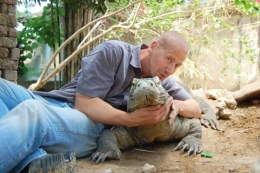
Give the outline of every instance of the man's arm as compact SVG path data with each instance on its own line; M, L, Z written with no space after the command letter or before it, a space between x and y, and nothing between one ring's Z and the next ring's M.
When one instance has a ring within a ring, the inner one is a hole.
M189 100L181 101L177 100L173 100L173 105L174 103L175 107L178 107L178 114L186 118L195 118L199 119L201 115L201 111L198 102L193 99L187 99Z
M195 118L199 119L201 115L201 111L199 105L197 101L191 98L184 101L178 100L173 100L172 97L170 97L172 101L172 110L169 116L169 123L172 123L177 115L181 115L182 117L189 118Z
M96 97L92 98L78 93L76 94L75 105L75 109L76 109L82 112L87 115L90 119L97 123L108 124L113 125L136 126L154 124L164 119L168 111L171 104L171 100L168 100L166 104L159 106L161 105L153 106L148 106L144 108L138 109L133 112L129 113L116 109L101 99Z

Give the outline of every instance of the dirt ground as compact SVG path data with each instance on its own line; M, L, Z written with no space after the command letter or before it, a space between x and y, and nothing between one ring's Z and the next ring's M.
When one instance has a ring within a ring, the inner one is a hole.
M235 110L231 110L232 114L228 120L218 120L223 131L218 131L203 127L203 134L202 139L203 149L208 151L215 156L212 158L201 157L201 155L187 157L180 154L180 151L172 152L172 150L178 143L157 143L144 146L139 146L122 151L121 160L110 160L98 165L92 163L89 157L88 158L77 160L77 172L82 173L143 173L143 166L147 163L155 166L157 173L210 173L208 172L217 173L224 173L228 172L243 173L251 173L253 166L257 159L260 159L259 146L260 124L260 104L254 104L250 101L239 105ZM135 149L147 150L151 152L140 151ZM213 101L209 100L207 101L211 102Z

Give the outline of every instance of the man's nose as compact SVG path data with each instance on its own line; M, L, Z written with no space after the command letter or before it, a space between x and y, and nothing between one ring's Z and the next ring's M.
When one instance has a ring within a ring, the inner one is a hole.
M170 75L174 72L175 68L176 63L175 65L175 63L172 63L168 64L168 65L165 70L167 71L168 75Z

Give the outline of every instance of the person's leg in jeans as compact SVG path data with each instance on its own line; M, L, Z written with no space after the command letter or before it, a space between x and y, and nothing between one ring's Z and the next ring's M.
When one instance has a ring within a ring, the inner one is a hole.
M51 117L56 119L49 125L61 132L62 132L62 128L60 128L59 123L67 122L67 116L69 117L68 121L73 118L68 127L68 129L72 128L76 126L81 128L81 124L84 122L89 130L85 130L85 142L77 143L73 144L74 147L81 148L77 145L85 144L85 151L76 152L78 158L79 157L83 156L85 152L92 150L92 147L87 147L94 144L96 139L91 135L91 131L102 131L103 125L99 124L95 124L83 114L76 110L69 108L58 108L61 107L68 106L73 107L73 105L69 103L64 103L54 99L45 99L42 97L37 95L23 87L8 81L0 78L0 152L6 149L6 154L1 153L0 158L0 172L6 172L1 170L9 170L18 164L20 164L14 169L18 172L29 163L34 160L47 154L46 152L59 152L60 145L61 146L69 142L59 139L65 139L59 136L59 133L53 133L56 144L50 143L42 147L41 139L33 140L31 144L27 143L31 140L31 133L35 134L40 126L35 126L34 130L31 126L33 126L31 121L41 118L45 117L47 121ZM63 132L66 139L70 139L70 135L78 135L76 129L75 134ZM22 149L23 153L18 153L13 148L14 143L18 149ZM70 147L61 147L63 152L68 151L72 151ZM77 115L81 116L85 116L84 120L78 122ZM6 159L2 159L6 157L15 159L12 161ZM23 103L22 102L29 99L36 99L27 102ZM79 134L83 140L84 135ZM30 136L30 139L27 139L26 136ZM16 111L11 111L14 107ZM57 106L50 106L50 104L55 105ZM83 131L86 127L82 127ZM71 142L75 141L71 138ZM47 139L48 135L44 137ZM59 140L61 144L58 145ZM65 126L63 129L66 130Z
M74 104L70 103L67 101L58 100L53 98L47 97L43 97L39 95L34 93L31 91L27 89L22 86L18 85L14 83L1 78L0 79L0 118L19 104L24 101L28 99L35 99L47 104L56 106L61 107L68 107L74 108Z
M8 113L9 111L9 110L5 104L0 97L0 117Z
M45 104L37 100L26 100L17 106L0 119L0 152L1 150L0 159L0 172L7 172L15 168L13 171L18 172L29 163L36 158L39 158L33 152L37 152L38 155L42 156L45 152L39 152L40 147L48 153L55 153L71 151L75 151L77 157L81 157L86 156L92 152L96 147L96 141L100 134L103 128L102 124L93 123L86 115L74 109L68 107L62 108ZM34 156L34 158L30 158L30 156Z
M1 78L0 79L0 117L1 117L11 110L23 101L29 99L36 99L35 95L30 91L23 87L14 83Z

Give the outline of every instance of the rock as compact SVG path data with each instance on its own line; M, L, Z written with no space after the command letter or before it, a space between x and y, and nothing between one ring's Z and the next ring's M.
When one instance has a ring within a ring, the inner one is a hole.
M229 172L236 172L236 169L234 168L229 168Z
M219 117L223 119L229 119L229 118L232 114L230 111L226 110L221 110L219 113Z
M206 96L208 99L217 100L218 94L217 95L218 90L209 90L206 92Z
M233 93L233 95L235 99L238 103L248 100L260 98L260 81L256 81L256 82L243 86L242 89L239 90Z
M237 102L233 99L226 99L225 101L228 108L233 110L236 109L237 106Z
M225 101L218 100L218 104L217 102L216 108L218 108L220 110L224 110L227 106Z
M146 173L156 173L156 169L154 165L149 165L151 164L146 163L143 168L143 172Z
M209 99L217 100L220 99L221 101L221 98L232 99L234 99L233 95L234 94L225 89L209 89L211 90L207 90L206 93L206 97Z
M221 104L225 104L226 105L225 108L228 107L228 108L233 110L236 109L237 105L237 102L233 99L228 98L224 97L220 97L222 98L218 98L217 101L220 102L226 102ZM224 108L222 105L222 110Z

